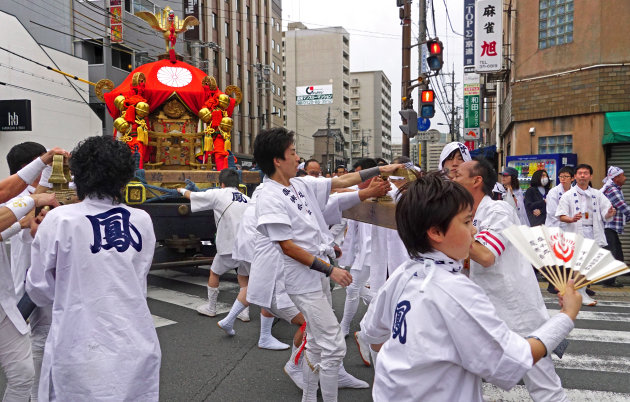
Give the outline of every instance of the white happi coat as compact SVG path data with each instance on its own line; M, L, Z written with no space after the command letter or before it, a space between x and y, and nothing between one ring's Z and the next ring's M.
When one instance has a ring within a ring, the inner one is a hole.
M215 224L217 226L216 241L217 254L222 255L228 255L232 253L234 244L234 239L238 230L238 226L247 207L250 198L244 195L235 188L231 187L225 187L227 188L213 189L201 192L190 192L191 209L192 213L200 211L213 209Z
M403 263L410 260L406 249L396 230L373 225L372 232L372 247L374 251L370 256L371 275L370 276L370 287L374 286L374 293L378 292L378 287L382 286L386 279L390 275ZM392 199L397 200L398 194L398 189L394 187L388 194Z
M330 246L331 236L324 233L328 231L322 212L329 198L331 186L331 179L318 179L307 177L290 179L290 185L286 187L273 180L268 180L260 194L256 203L257 229L271 241L275 248L279 248L278 241L290 240L311 254L322 258L333 249ZM285 280L287 294L299 294L318 291L322 289L321 278L323 274L313 270L290 257L282 254L281 262ZM278 260L269 263L278 265Z
M26 277L26 272L30 264L30 247L33 239L30 233L30 228L26 228L21 230L10 239L11 249L10 257L11 263L11 267L16 295L20 299L24 293L24 284ZM29 185L19 196L27 196L31 194L35 191L35 188Z
M566 223L560 221L556 214L557 209L561 198L565 191L562 184L558 184L558 185L551 188L546 197L546 215L545 226L554 227L559 227L564 230L566 230Z
M44 353L39 390L39 401L49 401L53 391L57 400L66 401L93 400L110 400L157 401L159 396L159 375L161 355L158 339L146 300L147 288L146 280L155 248L155 237L151 220L146 212L120 204L113 204L111 199L87 198L80 203L58 207L49 212L39 228L32 245L32 264L27 276L26 291L38 307L52 304L53 318Z
M362 334L369 344L379 344L385 342L379 353L376 364L372 397L376 401L413 401L434 402L455 401L482 402L482 378L504 389L512 388L533 365L530 346L526 340L511 330L498 316L493 305L482 289L460 273L450 272L442 266L413 261L404 264L398 268L381 289L370 305L361 323Z
M603 247L607 245L604 229L604 223L613 219L613 217L607 218L605 216L612 205L607 197L599 190L588 187L587 192L591 198L590 210L593 214L593 231L594 239L599 246ZM565 215L571 218L579 212L583 213L584 207L575 185L563 194L560 200L556 213L556 218ZM582 225L583 219L573 223L567 223L565 229L566 231L583 234Z
M470 264L470 279L478 285L485 291L495 308L498 316L505 321L510 329L523 336L527 335L533 330L539 327L549 318L533 268L519 252L502 234L503 230L513 225L520 225L516 210L503 201L493 201L489 196L485 196L478 205L472 224L478 229L475 239L495 255L495 263L487 269L471 259Z
M253 193L241 218L234 241L232 253L232 258L239 261L243 261L251 264L254 254L254 247L257 233L256 224L255 206L257 197L264 185L262 182Z

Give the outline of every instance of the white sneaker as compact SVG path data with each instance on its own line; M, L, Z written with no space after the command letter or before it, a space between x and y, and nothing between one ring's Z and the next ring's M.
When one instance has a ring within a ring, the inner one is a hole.
M597 301L591 298L586 292L586 288L584 287L578 290L578 291L582 296L582 305L585 306L595 306L597 303Z
M303 390L304 386L302 369L299 365L295 365L292 361L288 361L285 365L283 371L289 376L293 382L299 389Z
M217 325L223 330L230 336L234 336L235 335L235 331L232 326L228 326L223 323L224 320L220 320L222 321L217 322Z
M369 345L361 338L361 333L362 332L358 331L354 333L355 340L359 350L360 356L365 366L369 367L371 366L370 359Z
M368 383L357 378L348 373L341 365L339 371L338 384L338 388L348 388L359 389L370 388Z
M211 310L209 305L206 303L198 307L197 308L197 312L200 314L205 315L211 317L215 317L216 315L216 305L214 310Z
M290 345L280 342L279 340L272 336L268 336L264 338L266 339L259 339L258 346L258 347L262 349L275 350L285 350L290 348Z
M248 322L250 321L249 310L249 306L242 311L242 312L238 314L237 318L242 321L244 322Z

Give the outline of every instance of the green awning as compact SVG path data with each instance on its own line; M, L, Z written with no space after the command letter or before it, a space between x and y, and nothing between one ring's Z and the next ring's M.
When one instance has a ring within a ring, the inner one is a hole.
M615 112L605 113L604 133L602 143L604 145L618 143L626 143L630 142L630 111L626 111L622 112Z

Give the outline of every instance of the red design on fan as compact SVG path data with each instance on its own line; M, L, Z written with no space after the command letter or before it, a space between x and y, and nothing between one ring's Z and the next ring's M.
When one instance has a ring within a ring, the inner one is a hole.
M572 259L574 252L575 245L574 242L564 239L560 237L552 236L553 246L553 250L556 257L562 260L566 263Z

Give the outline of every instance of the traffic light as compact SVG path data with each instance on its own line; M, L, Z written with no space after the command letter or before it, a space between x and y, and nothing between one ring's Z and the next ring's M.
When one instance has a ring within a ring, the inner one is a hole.
M429 67L432 71L438 71L442 68L443 62L443 46L442 42L437 39L432 39L426 42L428 52L427 63Z
M423 118L431 118L435 115L434 94L433 90L427 89L429 90L421 90L420 115Z
M399 127L405 135L411 138L416 136L418 132L417 123L417 112L413 109L405 109L398 112L405 121L406 119L406 124L402 125L399 125Z

